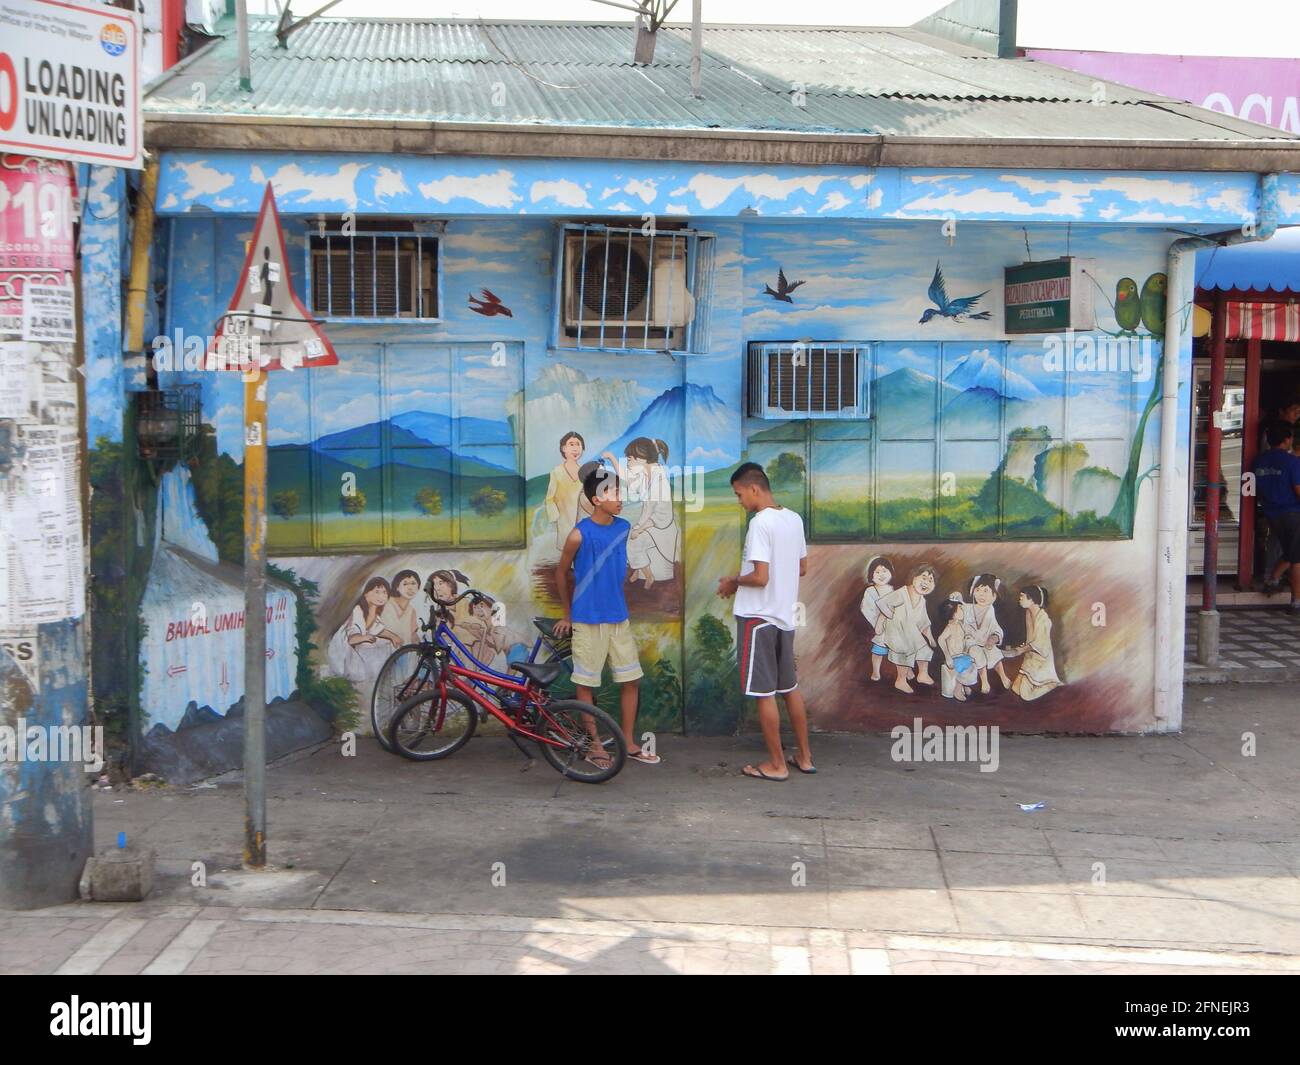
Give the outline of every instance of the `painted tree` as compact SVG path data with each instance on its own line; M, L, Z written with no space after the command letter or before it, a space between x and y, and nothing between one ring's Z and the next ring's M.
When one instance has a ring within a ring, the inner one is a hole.
M271 498L271 509L273 514L282 519L290 519L299 513L301 500L299 494L296 490L289 489L274 493Z
M472 494L469 498L469 504L474 511L483 517L492 517L504 510L508 501L506 493L490 486L484 486Z
M443 503L441 493L435 488L426 486L417 492L415 498L415 505L417 509L430 516L442 513Z
M802 484L806 473L806 465L802 456L792 452L782 452L768 465L767 472L772 487L782 487Z
M356 489L350 494L341 494L339 501L340 510L347 515L361 514L366 509L367 500L363 491Z

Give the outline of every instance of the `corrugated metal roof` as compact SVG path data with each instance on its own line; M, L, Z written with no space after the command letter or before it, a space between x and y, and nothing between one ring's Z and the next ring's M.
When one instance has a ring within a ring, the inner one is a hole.
M689 27L667 27L659 34L653 65L633 66L631 24L391 20L321 18L292 35L285 50L277 46L271 21L253 20L251 31L253 92L239 89L235 40L225 39L152 86L145 98L146 115L280 116L313 119L364 118L466 123L847 133L913 137L1106 139L1124 141L1229 141L1297 137L1027 59L999 59L912 30L706 26L702 62L703 99L691 98Z

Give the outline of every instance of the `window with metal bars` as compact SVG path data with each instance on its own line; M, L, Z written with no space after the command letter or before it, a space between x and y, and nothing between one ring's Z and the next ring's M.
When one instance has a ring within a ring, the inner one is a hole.
M748 382L749 416L768 419L797 418L865 418L869 416L866 381L867 349L865 345L839 342L794 342L790 343L754 343L750 345Z
M714 236L689 229L640 229L570 223L557 229L553 347L578 349L707 353L710 345L709 325L713 291Z
M309 269L312 313L333 320L437 320L439 316L438 295L439 238L435 235L396 231L313 234L310 238Z

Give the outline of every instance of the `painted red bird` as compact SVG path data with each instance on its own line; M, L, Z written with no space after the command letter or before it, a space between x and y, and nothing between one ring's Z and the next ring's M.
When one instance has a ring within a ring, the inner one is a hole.
M500 298L486 288L481 290L481 297L475 297L472 293L469 297L469 306L472 311L488 317L502 315L509 317L513 317L511 310L503 304Z

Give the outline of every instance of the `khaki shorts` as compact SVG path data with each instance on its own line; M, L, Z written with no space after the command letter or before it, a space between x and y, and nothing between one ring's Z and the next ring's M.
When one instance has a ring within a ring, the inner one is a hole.
M630 629L630 622L626 620L619 623L592 624L575 622L573 626L572 641L573 682L584 687L596 688L601 685L604 666L608 660L615 684L640 679L644 675L639 663L637 648Z

